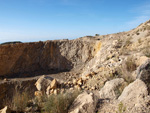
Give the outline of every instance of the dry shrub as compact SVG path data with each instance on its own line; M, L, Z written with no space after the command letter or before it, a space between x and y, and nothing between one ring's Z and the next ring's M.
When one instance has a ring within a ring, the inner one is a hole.
M143 50L143 54L148 57L150 57L150 51L149 47L147 47Z
M20 111L20 112L24 111L27 106L28 103L30 99L29 94L26 92L21 93L18 91L17 90L13 96L13 98L11 104L11 108L16 111Z
M67 92L63 94L54 95L50 95L46 102L45 101L44 108L44 112L47 113L68 113L68 110L70 106L73 102L75 99L80 93L79 91L74 91L71 93Z
M137 66L136 67L135 61L132 57L128 57L126 61L125 62L125 66L127 70L127 71L131 72L136 70Z
M122 46L120 50L120 54L123 55L128 54L129 50L126 48L132 44L131 39L133 38L131 37L130 37L125 40L124 41L122 44Z
M128 57L126 61L122 63L124 64L120 65L122 66L116 69L119 76L123 78L125 81L126 83L127 81L127 85L134 81L134 79L132 75L132 72L136 70L137 66L135 63L135 62L134 58L130 57Z

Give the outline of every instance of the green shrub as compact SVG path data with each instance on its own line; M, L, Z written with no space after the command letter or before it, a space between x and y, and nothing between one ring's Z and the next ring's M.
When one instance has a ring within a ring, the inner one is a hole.
M95 36L100 36L100 34L95 34Z
M49 113L68 113L68 110L70 106L73 102L75 98L79 95L79 91L75 91L71 93L60 94L56 95L50 95L46 102L45 101L44 108L44 112Z

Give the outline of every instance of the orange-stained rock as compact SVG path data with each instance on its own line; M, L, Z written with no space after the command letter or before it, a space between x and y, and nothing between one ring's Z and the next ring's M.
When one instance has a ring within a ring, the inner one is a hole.
M50 87L51 85L51 89L56 89L57 87L57 80L55 79L51 82Z

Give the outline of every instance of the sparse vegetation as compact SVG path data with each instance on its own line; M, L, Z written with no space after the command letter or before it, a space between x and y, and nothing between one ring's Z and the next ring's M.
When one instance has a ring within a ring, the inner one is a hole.
M126 61L121 65L121 68L120 66L117 70L116 68L118 75L120 75L120 77L124 78L124 79L127 83L127 85L134 81L134 78L132 76L132 71L136 70L137 67L135 63L133 58L132 57L128 57Z
M73 91L72 93L68 93L55 95L50 95L44 105L44 112L47 113L68 113L68 110L70 106L73 102L75 98L79 95L80 92L78 91Z
M115 88L117 89L114 90L117 97L118 98L122 93L124 89L127 85L128 84L124 83L122 84Z
M127 51L127 47L131 44L133 43L131 41L132 37L130 37L125 40L122 40L122 45L120 51L120 53L121 55L128 54L129 51Z
M28 102L30 99L29 94L26 92L21 93L18 91L16 91L13 97L12 101L11 106L13 109L14 110L21 112L24 111L27 106Z
M131 72L135 70L136 70L137 66L136 67L135 61L132 57L128 57L126 61L125 62L126 67L127 71Z
M115 113L124 113L126 110L126 108L122 102L121 101L118 105L118 112Z
M147 47L143 50L143 54L148 57L150 57L150 51L149 47Z

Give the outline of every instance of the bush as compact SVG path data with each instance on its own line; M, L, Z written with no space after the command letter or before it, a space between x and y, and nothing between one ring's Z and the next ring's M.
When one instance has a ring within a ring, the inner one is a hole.
M95 34L95 36L100 36L100 34Z
M44 107L44 111L47 113L68 113L68 110L70 106L78 95L79 95L79 91L73 91L72 93L68 93L55 95L50 95L46 102L45 101Z
M136 70L137 67L133 58L132 57L128 57L126 61L125 62L126 67L127 71L131 72L135 70Z
M22 112L23 111L24 111L27 106L28 103L30 99L28 93L27 92L23 92L22 94L19 92L17 90L13 97L12 101L12 105L11 106L13 110Z
M137 67L135 63L133 58L132 57L128 57L126 61L121 65L122 66L116 69L118 74L118 76L119 74L121 78L122 77L127 83L127 85L134 81L134 78L132 76L132 71L136 70Z

